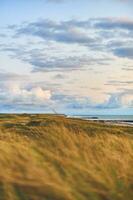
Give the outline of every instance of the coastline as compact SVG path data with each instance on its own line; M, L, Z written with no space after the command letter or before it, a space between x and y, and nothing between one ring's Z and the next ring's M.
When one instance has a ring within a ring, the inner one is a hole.
M126 120L120 119L101 119L97 117L93 117L81 116L67 116L67 118L77 119L89 121L100 122L110 125L126 126L128 126L133 127L133 120L129 120L125 119Z

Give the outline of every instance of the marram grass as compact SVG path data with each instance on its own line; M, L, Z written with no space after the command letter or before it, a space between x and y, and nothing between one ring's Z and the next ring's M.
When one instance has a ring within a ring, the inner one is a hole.
M106 125L102 123L71 119L67 119L63 117L59 117L47 115L0 115L0 200L133 200L133 128L120 126Z

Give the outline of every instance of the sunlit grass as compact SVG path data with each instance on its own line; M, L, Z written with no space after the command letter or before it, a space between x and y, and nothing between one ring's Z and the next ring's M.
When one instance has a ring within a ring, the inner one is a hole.
M6 116L1 117L0 136L0 200L133 200L133 153L133 128L129 127L111 126L101 123L97 123L78 120L66 119L62 117L57 117L44 115L32 116L21 116L14 115L11 119L10 115L6 121ZM36 121L37 123L32 123Z

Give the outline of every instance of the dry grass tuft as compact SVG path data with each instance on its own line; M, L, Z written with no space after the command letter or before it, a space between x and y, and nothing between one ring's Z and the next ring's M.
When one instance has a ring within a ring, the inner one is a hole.
M0 120L0 200L133 200L133 153L133 128L129 127L114 126L97 123L71 119L67 119L60 117L45 115L1 115Z

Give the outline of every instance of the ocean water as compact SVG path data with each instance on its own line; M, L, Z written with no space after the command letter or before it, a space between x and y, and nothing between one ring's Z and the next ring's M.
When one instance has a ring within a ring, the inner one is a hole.
M74 115L73 117L85 119L96 120L105 120L120 121L128 121L133 122L133 115Z

